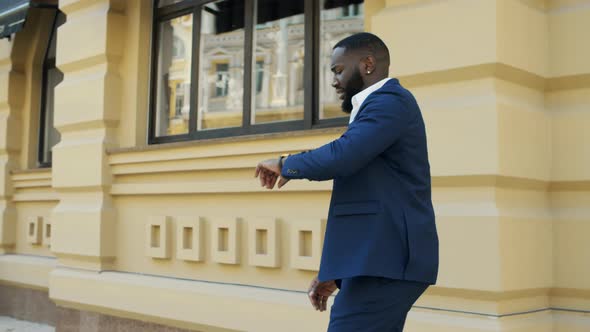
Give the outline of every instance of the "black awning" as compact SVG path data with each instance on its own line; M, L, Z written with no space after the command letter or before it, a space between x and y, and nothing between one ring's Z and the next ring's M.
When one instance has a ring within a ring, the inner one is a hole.
M0 38L8 37L12 34L21 30L25 22L30 5L30 0L2 0L0 3Z

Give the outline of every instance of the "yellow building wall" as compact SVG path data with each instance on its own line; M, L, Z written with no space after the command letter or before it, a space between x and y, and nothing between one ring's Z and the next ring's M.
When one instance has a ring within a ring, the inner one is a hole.
M30 161L36 148L34 93L33 50L24 47L21 41L40 38L19 33L13 42L0 41L0 248L0 281L45 290L58 305L205 331L322 331L327 325L329 313L316 313L307 302L306 287L317 269L331 182L292 181L277 193L261 189L252 171L259 160L316 147L339 136L345 128L146 146L146 136L151 9L148 1L96 0L61 0L59 8L67 14L67 21L58 31L57 65L66 77L56 90L55 124L63 139L54 149L52 170L33 170ZM586 129L590 119L590 44L586 42L590 24L589 1L478 0L366 0L366 29L382 37L392 52L391 76L398 77L417 97L426 122L433 183L433 197L440 240L440 269L438 285L431 287L410 312L406 331L586 331L590 329L590 245L586 238L590 231L590 137ZM266 257L257 256L257 229L266 229ZM30 234L30 223L41 225L41 235ZM51 236L46 240L42 226L51 223ZM186 241L187 228L191 228L191 241ZM220 253L220 241L228 250Z

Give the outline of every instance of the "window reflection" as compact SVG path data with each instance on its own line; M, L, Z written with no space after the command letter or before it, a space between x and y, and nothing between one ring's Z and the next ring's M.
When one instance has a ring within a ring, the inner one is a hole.
M161 17L172 15L167 12L175 9L179 16L188 9L201 11L200 27L193 27L193 14L188 14L158 22L156 70L153 77L154 87L155 131L156 137L185 134L189 133L189 122L193 121L197 131L212 129L238 127L243 126L245 51L246 39L244 27L245 0L220 0L204 3L173 0L159 0L158 7L168 6ZM305 92L308 83L304 77L305 41L305 0L256 0L252 58L252 81L249 85L251 96L251 124L258 124L302 120L305 112L319 112L319 119L325 119L348 116L341 111L341 103L331 85L330 57L333 45L339 40L357 32L363 31L363 0L321 0L311 11L320 17L320 59L312 59L319 67L319 91L313 91L319 98L319 109L304 110ZM192 55L198 56L198 68L196 73L191 74ZM193 33L198 34L199 47L192 46ZM198 77L198 82L191 82L191 75Z
M303 119L304 93L304 83L303 79L304 67L304 49L305 32L303 11L304 7L304 0L293 0L285 5L285 1L273 0L258 2L258 24L255 30L255 71L253 89L253 123L257 124L280 121L297 120Z
M216 65L216 84L215 97L226 97L228 93L229 81L229 63L220 63Z
M172 55L174 59L182 59L185 55L185 51L184 42L179 38L175 36L174 39L173 47L173 51Z
M191 78L191 52L185 51L192 49L192 13L160 23L159 34L158 60L156 90L156 132L157 136L175 135L188 133L188 123L190 108Z
M256 61L255 76L256 84L255 91L257 95L261 93L262 91L264 76L264 62L265 61L261 60L260 61Z
M244 1L237 0L231 1L220 0L206 5L202 7L202 20L200 36L201 45L200 49L199 76L199 100L197 129L201 130L208 129L242 126L244 58L244 42L243 15Z
M350 116L341 110L341 101L332 86L333 78L333 74L330 67L330 60L332 49L337 42L353 34L364 31L364 21L363 14L364 6L363 1L353 0L323 0L322 11L321 9L320 38L320 110L319 119L326 119Z

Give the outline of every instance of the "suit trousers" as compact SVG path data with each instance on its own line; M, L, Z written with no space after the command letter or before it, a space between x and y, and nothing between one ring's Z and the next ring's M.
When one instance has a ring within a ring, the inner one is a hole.
M412 306L428 287L428 284L417 282L391 279L380 277L361 276L352 278L342 279L339 292L336 296L334 303L331 309L328 332L402 332L407 314Z

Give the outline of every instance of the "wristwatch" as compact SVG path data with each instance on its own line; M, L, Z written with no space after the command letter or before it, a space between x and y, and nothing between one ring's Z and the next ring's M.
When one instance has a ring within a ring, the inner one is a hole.
M278 163L279 164L279 168L282 172L283 165L283 162L285 158L286 158L291 155L289 154L284 154L280 155Z

